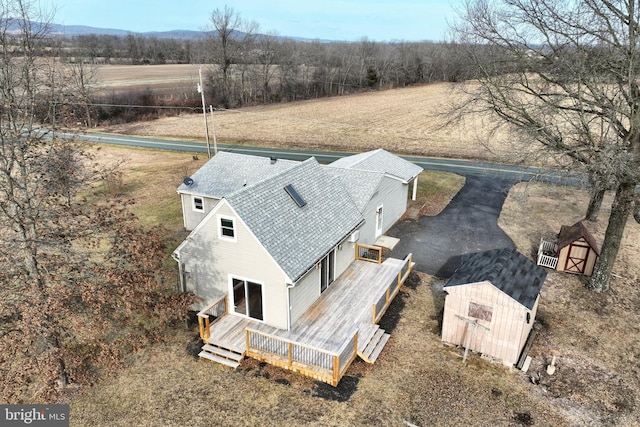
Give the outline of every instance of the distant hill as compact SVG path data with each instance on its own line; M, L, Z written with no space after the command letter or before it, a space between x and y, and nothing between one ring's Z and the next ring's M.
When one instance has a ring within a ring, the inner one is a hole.
M79 25L69 25L51 24L51 34L70 37L81 35L86 35L90 34L103 35L125 36L131 33L143 36L161 38L184 39L195 39L202 38L204 34L202 31L182 30L163 31L153 32L144 32L140 33L119 29L101 28Z
M106 35L125 36L129 34L134 34L146 37L155 37L161 39L178 39L193 40L202 38L206 35L203 31L185 30L160 31L146 32L135 32L119 29L101 28L79 25L71 25L51 24L51 34L67 37L92 34L99 35ZM280 39L286 39L300 41L309 41L332 42L333 40L305 38L302 37L276 36ZM240 31L238 34L242 34Z

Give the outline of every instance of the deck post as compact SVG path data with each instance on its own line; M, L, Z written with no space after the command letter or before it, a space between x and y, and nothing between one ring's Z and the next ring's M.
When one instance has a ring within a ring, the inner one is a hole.
M293 364L293 358L292 343L290 342L288 342L288 362L289 366L292 366Z
M200 338L204 340L205 339L204 335L204 331L203 318L200 316L198 316L198 322Z
M372 323L376 324L376 304L374 303L372 307Z
M210 338L210 322L209 317L208 315L205 319L205 329L204 334L205 340L209 338Z
M340 368L340 359L338 355L334 355L333 358L333 384L332 384L334 387L337 386L339 380Z
M386 301L386 305L389 305L390 301L390 289L391 288L387 287L385 295Z
M402 284L402 271L401 269L398 273L398 286L399 288Z

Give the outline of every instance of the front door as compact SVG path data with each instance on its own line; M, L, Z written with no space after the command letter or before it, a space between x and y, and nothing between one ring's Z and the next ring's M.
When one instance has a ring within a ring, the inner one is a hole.
M263 320L263 308L262 285L244 279L232 278L233 294L233 308L235 313L239 314L259 320Z
M334 280L335 268L334 266L335 262L335 250L333 250L320 262L320 281L321 293L325 291L328 287Z
M383 205L380 205L376 210L376 226L375 237L379 237L382 233L383 227Z

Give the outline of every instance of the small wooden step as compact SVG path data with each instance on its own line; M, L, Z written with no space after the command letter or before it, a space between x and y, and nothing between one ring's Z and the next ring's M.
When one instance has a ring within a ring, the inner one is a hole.
M198 355L199 357L208 359L215 362L228 366L234 369L236 369L239 365L239 363L229 359L215 355L206 351L201 351Z
M369 357L370 363L374 363L377 359L390 337L390 334L384 333L382 337Z
M202 350L227 359L233 360L237 362L243 359L243 355L239 353L226 350L219 347L213 346L208 344L202 345Z
M367 346L373 338L377 331L380 329L378 325L370 323L366 324L362 323L359 328L358 335L358 351L364 352Z
M386 332L382 329L378 329L367 345L363 352L362 352L367 359L370 359L371 354L373 353L377 346L379 341L380 341L385 333Z

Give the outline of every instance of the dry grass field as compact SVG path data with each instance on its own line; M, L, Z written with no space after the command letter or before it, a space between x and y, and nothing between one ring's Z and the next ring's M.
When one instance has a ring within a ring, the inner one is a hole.
M392 336L375 365L355 362L336 390L289 372L246 359L236 372L193 356L198 343L195 330L175 329L161 345L133 354L121 374L100 380L95 386L64 397L71 405L71 424L81 426L172 426L195 425L247 426L402 426L405 420L419 426L640 426L640 316L639 311L640 225L629 220L609 293L603 296L586 291L579 277L550 271L543 288L538 317L542 327L532 349L533 364L526 374L472 354L466 364L461 362L462 349L442 346L439 333L443 297L437 280L421 273L410 278L383 319L383 326ZM495 143L491 150L480 142L485 138L486 123L476 118L460 128L442 128L444 110L453 92L447 83L405 89L215 113L218 139L231 142L307 148L318 147L356 151L382 147L394 152L477 158L499 161L508 158L512 147ZM183 237L179 202L174 190L183 178L203 163L186 154L104 147L95 150L102 161L124 160L123 195L137 201L133 208L146 225L161 223L167 226L170 243ZM569 225L582 218L588 199L586 194L575 189L538 184L517 184L509 193L498 223L524 254L532 256L541 236L554 235L564 223ZM109 128L120 133L202 139L202 116L197 115L170 118ZM419 181L441 188L434 194L422 193L430 214L436 214L463 182L433 174ZM608 194L600 220L586 224L600 242L603 237L611 198ZM545 368L553 355L557 358L555 375L547 375Z
M385 91L362 93L348 96L244 108L231 111L215 111L213 127L220 142L308 149L319 148L350 151L362 151L382 147L397 153L463 158L472 158L506 162L513 161L514 148L506 136L489 138L489 124L486 118L479 116L453 126L445 126L451 115L452 102L462 97L455 84L439 83ZM195 91L198 73L196 65L162 65L158 66L103 66L99 68L99 87L120 88L164 88L174 80L186 90ZM113 126L102 130L125 134L172 137L182 139L204 140L203 119L202 114L191 114L143 122Z

